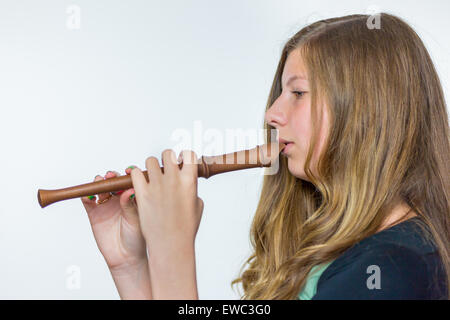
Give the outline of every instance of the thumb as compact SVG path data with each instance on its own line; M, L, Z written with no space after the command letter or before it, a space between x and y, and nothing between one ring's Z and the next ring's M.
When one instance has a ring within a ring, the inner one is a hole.
M199 209L199 213L202 214L204 208L204 204L203 200L199 197L197 199L197 206Z

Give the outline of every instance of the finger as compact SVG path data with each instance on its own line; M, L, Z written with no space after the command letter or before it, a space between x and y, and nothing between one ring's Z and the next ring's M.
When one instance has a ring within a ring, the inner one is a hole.
M136 194L140 195L147 191L148 183L142 171L137 167L132 169L130 175L132 179L132 184Z
M86 196L81 198L82 202L85 207L88 212L97 206L96 199L97 201L97 197L94 195L90 195L92 196ZM103 179L100 175L96 175L93 182L98 181Z
M96 196L94 195L90 195L92 196L85 196L81 197L81 200L85 208L88 213L92 210L97 206L96 201Z
M139 220L137 207L135 194L135 190L134 188L130 188L128 189L123 191L123 194L121 194L119 201L121 207L124 213L124 215L125 219L133 223L135 223ZM127 175L131 175L131 171L136 168L138 167L134 165L129 165L125 170L125 171Z
M150 184L153 180L155 184L159 184L161 182L162 176L162 172L157 158L153 156L151 156L146 159L146 166Z
M171 175L179 171L177 160L174 151L170 149L167 149L162 152L161 160L162 158L162 165L164 170L164 174Z
M108 179L118 177L122 175L119 172L115 171L108 171L106 175L105 174L105 179ZM117 191L113 191L110 193L114 196L118 196L124 192L126 190L119 190Z
M125 171L127 175L131 174L131 170L137 167L138 166L132 165L131 165L125 169Z
M121 174L116 171L108 171L105 175L105 179L112 178L117 176L121 176L119 175Z
M131 170L137 167L138 166L132 165L131 165L125 169L125 171L126 175L130 175L131 174ZM123 193L123 192L127 190L121 190L112 194L117 195L119 195Z
M181 170L181 174L186 177L197 180L198 176L198 161L197 156L195 152L190 150L183 150L181 154L183 165Z
M109 178L114 177L114 173L111 171L107 171L104 178L100 176L101 175L96 176L96 180L93 181L106 180L108 176ZM105 199L110 197L111 196L110 192L104 192L106 193L101 193L98 195L98 199L97 203Z
M128 222L133 223L133 224L138 222L139 220L138 210L137 207L135 194L135 190L134 188L130 188L123 192L120 196L119 202L123 212L124 217Z

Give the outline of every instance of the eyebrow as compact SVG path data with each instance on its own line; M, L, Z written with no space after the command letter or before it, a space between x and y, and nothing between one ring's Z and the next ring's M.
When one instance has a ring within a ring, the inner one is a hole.
M288 80L286 84L286 86L290 84L293 81L299 79L305 80L307 81L306 77L302 75L295 75L291 76Z

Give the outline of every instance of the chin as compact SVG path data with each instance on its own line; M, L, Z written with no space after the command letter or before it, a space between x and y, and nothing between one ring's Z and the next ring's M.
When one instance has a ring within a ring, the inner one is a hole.
M290 173L297 178L310 182L306 174L303 169L304 163L301 163L295 167L294 164L295 163L292 158L288 158L288 168Z
M305 172L304 174L303 170L299 170L298 166L293 166L294 163L290 157L288 160L288 168L290 173L294 176L301 179L305 179L306 177Z

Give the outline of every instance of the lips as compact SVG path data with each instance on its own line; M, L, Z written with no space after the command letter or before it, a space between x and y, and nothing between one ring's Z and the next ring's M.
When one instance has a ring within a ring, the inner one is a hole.
M279 141L280 142L285 144L286 145L290 143L292 143L292 141L288 141L284 139L280 138Z
M291 147L293 143L294 142L286 140L282 138L279 138L279 142L283 143L284 145L285 143L285 147L282 150L282 151L285 155L286 153L290 148L290 145Z

